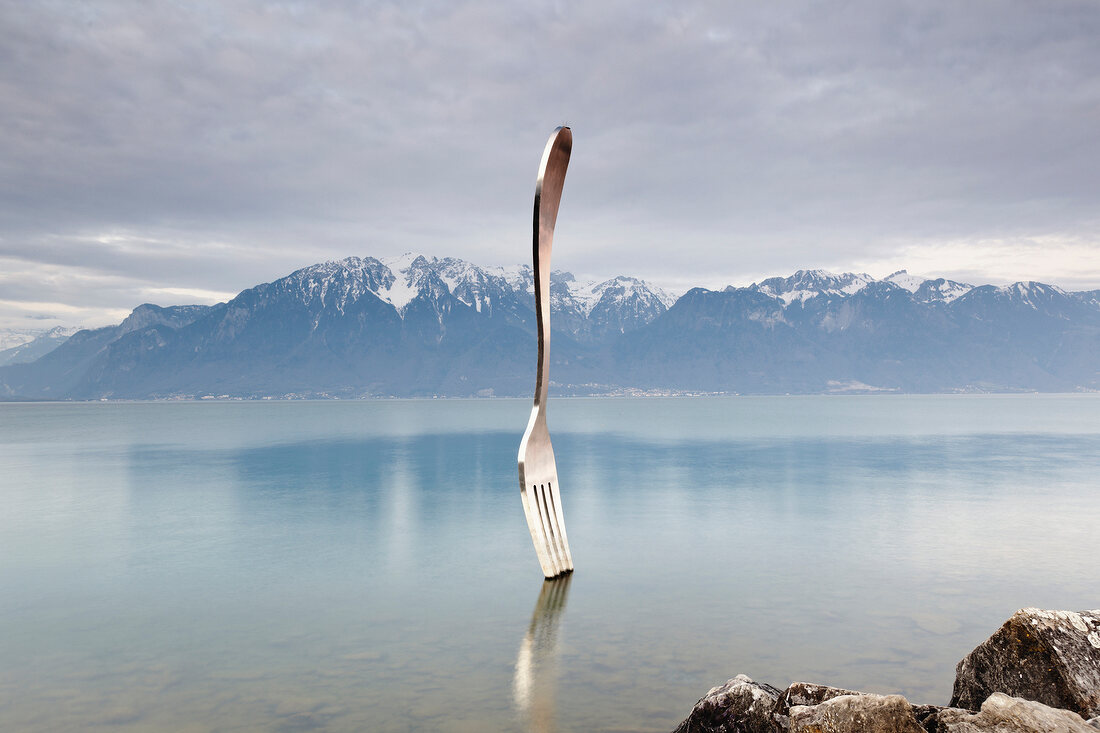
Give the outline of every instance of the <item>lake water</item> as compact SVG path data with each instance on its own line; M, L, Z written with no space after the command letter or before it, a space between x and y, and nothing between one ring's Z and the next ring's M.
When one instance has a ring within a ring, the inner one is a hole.
M159 731L669 731L710 687L740 672L781 687L796 679L905 695L915 702L947 703L957 661L1021 606L1078 609L1100 607L1100 395L1023 395L551 400L550 424L576 572L566 581L544 586L519 501L515 452L531 406L527 400L79 404L0 404L0 729Z

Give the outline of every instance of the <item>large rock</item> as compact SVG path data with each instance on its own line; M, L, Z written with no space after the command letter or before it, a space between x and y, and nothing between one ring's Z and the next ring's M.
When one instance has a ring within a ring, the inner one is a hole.
M797 706L813 706L833 698L846 695L861 695L865 693L850 690L803 682L795 682L780 694L773 708L772 716L778 729L786 730L789 725L790 708Z
M1028 608L1016 612L998 631L958 663L951 706L974 710L993 693L998 692L1039 702L1052 707L1068 709L1087 719L1100 715L1100 610L1077 612L1044 610Z
M1040 703L995 692L982 705L979 714L955 708L947 708L939 711L924 722L927 733L1096 733L1094 729L1075 713L1065 710L1056 709Z
M780 693L778 689L766 684L759 684L742 674L711 690L695 706L690 714L673 733L772 733L776 730L771 717L772 709Z
M901 695L858 694L838 696L813 706L795 706L790 708L789 715L789 733L926 733L915 717L911 704Z

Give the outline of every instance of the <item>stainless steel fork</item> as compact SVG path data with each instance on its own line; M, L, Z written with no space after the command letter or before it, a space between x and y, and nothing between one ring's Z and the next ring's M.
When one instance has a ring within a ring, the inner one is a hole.
M546 407L549 382L550 302L550 260L556 219L572 145L572 133L569 127L559 127L552 134L545 148L539 171L534 200L533 242L534 281L538 343L537 379L532 412L519 448L518 463L521 494L528 527L545 577L551 578L574 570L567 538L559 493L555 459L546 422Z

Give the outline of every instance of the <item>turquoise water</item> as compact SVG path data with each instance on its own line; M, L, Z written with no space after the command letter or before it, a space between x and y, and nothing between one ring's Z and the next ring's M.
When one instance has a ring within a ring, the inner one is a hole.
M81 404L0 404L0 730L332 731L668 731L708 688L740 672L781 687L796 679L909 696L915 702L947 702L957 661L1019 607L1097 608L1100 597L1100 395L716 398L552 401L550 419L576 572L567 583L544 587L519 503L515 455L530 405L523 400Z

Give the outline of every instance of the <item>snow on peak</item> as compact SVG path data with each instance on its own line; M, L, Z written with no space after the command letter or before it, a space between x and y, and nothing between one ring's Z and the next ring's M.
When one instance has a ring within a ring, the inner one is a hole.
M379 261L388 268L393 277L392 281L383 284L377 291L377 295L383 300L388 302L396 308L399 314L403 314L405 309L428 285L433 276L439 277L439 270L449 262L467 264L459 260L450 259L441 261L437 258L429 258L421 254L413 252L408 252L396 257L383 258Z
M622 293L616 293L616 297L620 300L625 300L635 297L643 299L654 298L666 308L671 307L677 298L672 294L643 280L630 277L618 276L598 286L604 294L614 289L622 289Z
M380 258L380 261L390 269L394 274L407 272L412 267L420 261L427 263L428 259L423 254L412 252L406 252L401 255L393 257L386 257Z
M1094 290L1092 291L1080 291L1073 294L1082 302L1087 304L1100 308L1100 290Z
M343 313L348 303L356 301L368 292L376 292L378 287L391 277L381 262L371 257L361 258L352 256L340 260L323 262L298 270L279 282L285 287L296 289L304 303L319 303L326 307L333 307L339 312Z
M532 266L526 265L517 265L510 267L497 267L487 268L487 272L493 275L503 278L507 284L515 290L521 292L527 292L533 296L534 292L534 278Z
M433 300L447 294L479 312L491 312L500 304L509 309L516 307L515 299L529 303L534 293L533 271L529 265L481 267L457 258L439 258L408 251L400 256L377 259L370 257L352 257L302 268L287 279L306 301L318 301L342 311L346 304L369 292L393 306L403 318L406 307L422 293ZM835 273L821 269L802 269L787 277L771 277L747 288L779 299L785 307L821 296L846 297L864 290L869 284L878 283L908 290L919 301L951 303L975 287L943 278L927 279L899 270L879 280L864 273ZM645 313L646 322L673 305L679 296L636 278L620 275L609 279L579 278L564 270L551 273L551 297L554 308L584 319L604 317L606 309ZM1037 307L1063 290L1032 281L990 289Z
M400 313L419 293L419 289L413 285L412 276L407 273L402 273L403 276L395 277L390 285L379 290L377 295L394 306Z
M949 304L974 289L972 285L942 278L928 279L921 283L915 293L917 300L924 302L940 302Z
M780 298L786 306L796 301L803 301L823 295L851 295L862 289L868 284L876 280L866 273L848 273L836 274L823 270L800 270L790 277L785 278L777 277L769 278L750 287L762 293Z
M377 259L352 257L323 263L304 268L293 275L306 301L317 298L329 304L334 290L340 295L335 305L342 310L343 303L368 291L394 306L400 314L423 291L440 287L440 281L456 299L480 312L493 306L503 293L522 294L530 298L534 293L533 269L528 265L483 268L458 258L438 258L407 251L400 256ZM609 306L634 301L646 303L660 311L669 308L677 299L676 295L639 279L620 275L610 279L586 279L579 281L571 272L555 271L551 274L552 296L556 305L578 312L587 318L602 301Z
M54 339L67 338L83 328L82 326L71 327L63 326L56 326L52 328L16 328L0 329L0 351L11 349L30 343L40 338Z
M795 302L802 302L823 295L851 295L862 290L872 283L881 282L902 288L914 294L917 299L926 302L936 301L949 303L973 289L972 285L939 278L934 280L912 275L903 269L878 280L864 273L846 273L836 274L821 270L800 270L790 277L773 277L752 285L750 289L781 299L785 306Z
M914 294L928 278L911 275L904 269L895 272L882 279L893 283L907 290Z
M528 283L533 294L533 280L530 274L530 268L520 268L514 272L507 271L503 268L482 268L457 258L446 258L438 261L436 271L454 297L478 311L491 310L502 294L509 290L528 292ZM527 274L526 281L522 278L525 269Z
M589 316L593 310L610 290L617 290L621 288L624 292L618 299L623 300L628 295L636 292L639 281L621 276L616 276L615 278L598 283L592 282L577 285L574 291L575 296L581 303L585 316Z
M634 301L648 302L655 299L665 310L675 302L675 296L660 288L651 285L640 279L620 275L607 280L586 279L580 282L569 272L554 271L551 282L565 289L579 311L587 318L600 303L611 304L619 304Z
M1020 301L1034 309L1038 309L1042 304L1049 303L1052 298L1067 294L1061 288L1033 281L1018 282L998 288L999 292L1013 299Z

